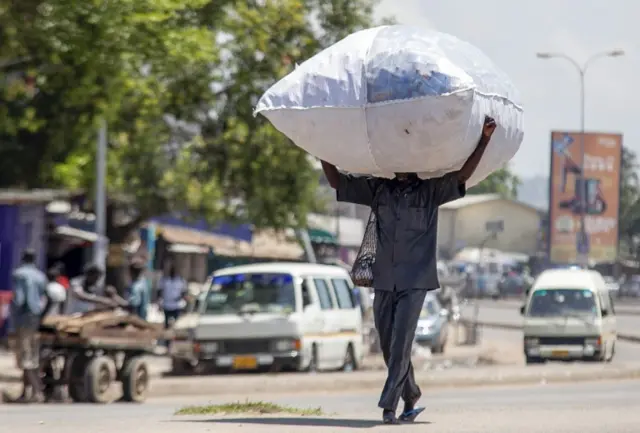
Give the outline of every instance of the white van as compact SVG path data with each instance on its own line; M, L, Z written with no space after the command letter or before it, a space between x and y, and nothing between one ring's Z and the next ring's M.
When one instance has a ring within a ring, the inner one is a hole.
M579 359L603 361L611 361L615 353L616 333L616 323L614 307L604 278L597 271L576 269L556 269L543 272L536 280L528 295L526 303L521 310L524 317L523 327L525 356L528 364L543 362L548 359Z
M197 366L203 371L209 367L214 371L225 370L352 370L358 368L363 358L362 313L354 298L352 281L345 269L335 266L295 263L267 263L225 268L214 273L209 290L201 298L196 312L180 318L175 325L175 338L170 350L175 372L187 372Z

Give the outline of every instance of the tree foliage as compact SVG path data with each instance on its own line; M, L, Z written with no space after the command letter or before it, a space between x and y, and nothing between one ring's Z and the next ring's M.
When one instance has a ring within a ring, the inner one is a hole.
M521 182L518 176L511 172L507 166L494 172L477 185L469 189L469 194L481 194L496 193L506 198L513 199L517 199L518 188Z
M621 168L620 201L620 213L619 222L621 253L636 256L638 255L639 240L636 235L640 232L640 179L638 173L640 166L635 152L627 147L623 147L622 155Z
M108 124L108 190L111 197L127 197L138 212L120 228L113 214L109 221L109 236L117 242L142 219L168 212L199 214L212 221L233 218L278 228L304 223L306 212L313 204L313 191L317 181L304 152L294 146L261 117L253 117L253 107L265 89L299 63L347 34L372 24L373 0L108 0L0 0L0 187L67 187L91 191L94 180L96 137L100 118Z

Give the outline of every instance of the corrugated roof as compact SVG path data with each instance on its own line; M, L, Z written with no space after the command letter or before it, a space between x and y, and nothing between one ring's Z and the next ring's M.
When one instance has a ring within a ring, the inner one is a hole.
M466 207L474 205L493 201L500 200L518 205L536 212L540 212L538 209L526 203L516 200L505 198L497 194L471 194L449 203L440 206L441 209L457 210Z
M59 199L67 198L72 194L68 191L62 190L44 189L24 190L2 189L0 192L0 203L7 203L11 204L16 203L33 203L38 202L47 203Z
M156 224L156 231L173 244L180 244L212 247L215 254L231 257L252 257L272 259L298 259L303 255L304 251L298 243L290 240L282 233L276 233L272 231L259 231L254 234L252 243L221 235L173 226L161 224Z
M501 199L503 198L498 194L471 194L462 198L445 204L439 207L442 209L451 209L453 210L468 206Z
M211 247L216 254L233 257L242 255L242 249L249 249L250 245L246 242L228 237L215 234L168 225L157 225L155 230L160 234L168 241L175 244L182 244Z
M284 233L278 232L271 230L264 230L254 233L253 240L247 255L253 257L272 259L289 260L299 260L305 252L297 241L289 239Z

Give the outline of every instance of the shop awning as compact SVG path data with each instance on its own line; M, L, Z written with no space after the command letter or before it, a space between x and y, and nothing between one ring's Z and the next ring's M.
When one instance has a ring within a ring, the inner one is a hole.
M309 236L310 240L314 243L327 244L338 245L338 242L334 234L326 230L321 229L317 228L309 228L307 229Z
M56 234L73 238L88 242L96 242L98 235L95 233L67 226L60 226L55 229Z
M209 248L205 246L185 244L171 244L168 248L170 252L176 253L189 254L206 254L209 252Z
M242 252L250 248L249 242L238 240L228 237L200 231L167 225L156 224L156 234L164 236L164 239L173 244L175 249L186 251L187 245L191 245L188 251L192 253L199 249L196 247L208 247L212 249L214 254L223 256L234 257L242 255ZM199 251L205 251L204 248Z

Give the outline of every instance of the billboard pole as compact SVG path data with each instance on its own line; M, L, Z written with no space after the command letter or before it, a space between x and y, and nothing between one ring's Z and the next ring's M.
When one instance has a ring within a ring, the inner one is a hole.
M608 57L617 57L625 55L623 50L612 50L609 51L597 53L588 58L585 63L581 65L571 57L562 53L537 53L537 57L541 59L546 59L559 58L567 60L575 67L579 74L580 78L580 170L579 178L580 192L579 214L580 220L580 230L577 235L576 244L576 258L579 265L585 268L589 267L589 238L587 233L585 221L587 201L586 198L587 192L587 188L585 180L585 114L585 77L588 67L597 59Z

